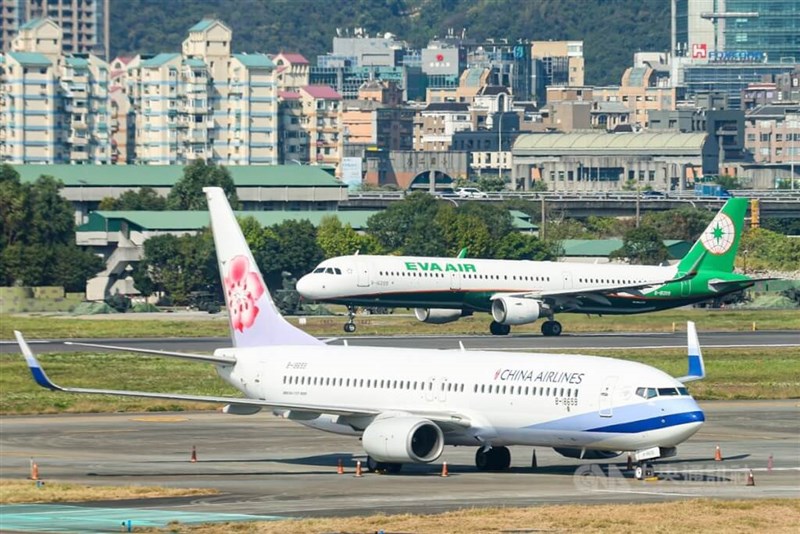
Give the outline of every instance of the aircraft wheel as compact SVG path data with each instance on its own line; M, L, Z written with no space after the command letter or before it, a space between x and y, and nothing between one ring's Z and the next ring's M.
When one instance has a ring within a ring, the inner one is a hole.
M397 474L402 470L403 464L401 463L386 463L385 466L386 466L385 471L388 474Z
M346 333L352 333L356 331L356 325L353 323L345 323L344 327L343 328Z
M562 332L562 325L557 321L547 321L543 323L542 322L541 331L544 336L559 336Z
M492 449L497 452L495 454L495 459L494 470L500 471L501 470L505 470L509 468L511 463L511 459L510 450L506 447L496 447Z
M479 471L501 471L509 468L511 460L510 452L507 447L494 447L485 452L483 448L479 448L476 454L475 460L476 466Z
M475 462L476 468L480 471L488 471L490 468L490 453L492 449L488 451L484 451L482 446L476 452L475 458Z
M490 324L490 333L493 335L508 335L510 332L510 325L505 325L494 321Z
M634 471L634 475L635 479L640 480L644 479L644 470L642 465L637 465Z

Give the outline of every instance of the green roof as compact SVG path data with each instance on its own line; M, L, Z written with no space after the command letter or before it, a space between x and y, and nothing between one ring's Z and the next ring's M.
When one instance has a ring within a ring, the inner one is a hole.
M147 68L155 68L160 67L166 63L180 57L180 54L176 53L161 53L149 59L142 62L142 67Z
M263 54L233 54L233 56L248 68L273 68L276 66L269 57Z
M609 257L611 253L619 249L623 246L623 240L618 238L610 239L568 239L561 242L565 257ZM670 259L680 259L688 252L692 244L686 241L678 240L664 240L663 243L667 247Z
M189 32L197 32L204 31L211 27L211 26L215 21L215 19L204 19L192 26L189 30Z
M77 232L108 231L119 231L121 220L141 230L158 231L197 231L209 225L209 211L101 211L90 212L88 222L78 227ZM357 231L366 228L368 218L379 211L373 210L341 211L304 211L273 210L269 211L235 211L237 218L253 217L263 226L271 226L287 220L308 220L317 227L325 216L335 216L344 224L348 224Z
M42 175L50 175L60 180L68 187L121 187L125 186L172 187L183 175L184 165L50 165L27 164L12 166L20 175L23 182L32 182ZM226 166L231 175L236 186L243 187L290 187L294 186L333 187L346 187L345 185L317 166L303 165L253 165L249 166Z
M196 68L199 67L206 67L205 63L202 59L198 58L189 58L185 60L185 64L188 66Z
M39 18L35 18L28 21L20 26L19 27L20 30L27 29L31 29L36 27L42 24L45 20L46 19Z
M11 52L7 55L23 65L30 66L52 66L51 61L44 55L40 53L30 52Z
M68 66L75 67L88 67L89 63L88 59L81 57L69 56L64 60Z

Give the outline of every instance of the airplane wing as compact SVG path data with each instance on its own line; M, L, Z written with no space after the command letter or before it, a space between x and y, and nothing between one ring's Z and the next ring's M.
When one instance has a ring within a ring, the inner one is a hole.
M20 332L15 330L15 336L29 368L37 384L47 389L69 393L110 395L146 398L177 400L225 404L238 407L261 408L267 408L277 410L295 410L305 412L322 413L338 415L357 415L366 416L377 415L380 411L372 411L341 406L335 407L327 405L323 406L317 406L309 404L299 404L287 403L275 404L261 399L192 395L124 390L119 390L63 387L56 384L48 377Z
M169 357L220 364L235 364L237 359L233 356L219 355L195 354L189 353L137 348L78 342L72 342L68 341L63 343L67 345L115 350Z

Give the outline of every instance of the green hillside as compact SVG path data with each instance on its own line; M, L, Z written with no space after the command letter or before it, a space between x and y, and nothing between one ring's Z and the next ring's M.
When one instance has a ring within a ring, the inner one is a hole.
M431 37L444 34L449 27L459 32L466 27L468 37L479 39L487 37L538 40L583 39L586 62L586 83L591 84L618 84L623 71L631 62L633 53L640 50L665 51L669 45L669 2L661 0L171 0L127 0L111 2L111 43L113 55L178 51L189 27L205 16L215 16L226 22L234 32L233 47L235 51L277 52L281 50L301 52L315 65L317 56L331 50L336 28L362 27L371 34L391 32L415 46L424 46Z

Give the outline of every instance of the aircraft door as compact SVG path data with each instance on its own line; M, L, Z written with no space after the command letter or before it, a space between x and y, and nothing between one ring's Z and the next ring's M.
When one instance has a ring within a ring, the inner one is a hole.
M424 383L425 391L425 397L427 401L431 402L435 400L436 394L434 390L438 385L435 377L431 377Z
M681 282L680 281L681 296L689 296L691 292L691 282L690 280L686 280Z
M573 287L572 273L567 271L563 271L562 274L563 285L563 289L572 289Z
M460 273L454 272L450 272L450 289L454 291L456 290L460 290L461 286L461 280Z
M357 285L360 287L367 287L370 285L369 264L365 261L359 261L357 265Z
M605 377L601 390L599 400L599 415L602 417L613 417L613 395L616 383L618 381L618 377L614 376Z

